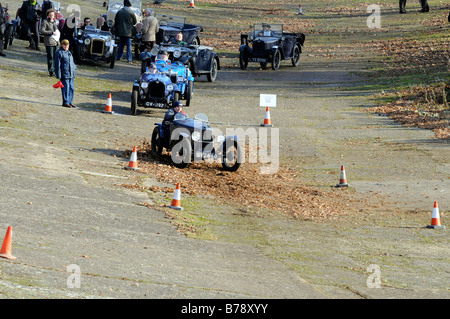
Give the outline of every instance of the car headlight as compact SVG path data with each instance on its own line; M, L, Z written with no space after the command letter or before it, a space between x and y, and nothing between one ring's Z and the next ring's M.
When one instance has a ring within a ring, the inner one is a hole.
M91 42L92 41L88 38L87 37L84 41L85 46L86 45L89 45Z
M167 88L168 91L172 91L173 89L173 85L172 84L168 84L166 88Z
M145 89L148 88L148 83L147 82L143 82L142 84L141 82L141 87Z
M225 141L225 136L223 135L218 135L217 138L217 142L221 143Z
M174 50L173 54L174 58L179 58L181 55L181 51L177 49L178 50Z
M194 131L191 136L192 140L196 142L200 140L201 138L201 133L198 131Z

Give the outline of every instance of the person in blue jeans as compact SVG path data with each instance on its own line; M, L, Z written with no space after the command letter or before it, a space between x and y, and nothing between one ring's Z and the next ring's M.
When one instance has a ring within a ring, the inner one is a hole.
M113 32L116 36L120 37L120 41L118 47L117 60L120 60L122 57L125 44L127 48L127 59L128 63L132 63L132 52L133 54L132 45L132 38L135 31L135 26L137 22L136 16L131 9L131 4L129 0L124 0L124 7L117 12L114 23Z
M61 47L57 51L55 55L55 74L56 78L60 79L64 87L60 89L62 90L63 107L77 108L73 103L74 93L75 88L74 85L75 72L77 68L74 62L73 56L69 50L69 41L65 39L61 41Z

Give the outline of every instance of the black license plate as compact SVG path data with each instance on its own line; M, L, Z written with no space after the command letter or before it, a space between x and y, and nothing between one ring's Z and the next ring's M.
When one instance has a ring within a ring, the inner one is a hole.
M254 62L260 62L264 63L267 62L267 59L263 58L252 58L251 61Z

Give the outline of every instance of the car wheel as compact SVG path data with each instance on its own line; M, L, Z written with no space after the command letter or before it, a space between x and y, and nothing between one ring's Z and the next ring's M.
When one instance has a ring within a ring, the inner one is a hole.
M111 59L110 63L110 67L111 69L114 68L115 63L117 56L117 47L114 47L113 50Z
M135 44L134 51L135 56L136 60L139 60L140 48L140 44Z
M272 69L274 70L278 70L279 67L281 62L281 54L279 50L276 50L272 57Z
M161 155L162 153L163 148L162 145L162 141L159 127L155 127L152 134L151 143L151 151L153 155Z
M216 59L214 58L212 62L212 65L210 73L207 74L207 78L209 82L214 82L216 79L217 75L218 63Z
M193 81L189 81L187 90L186 95L186 106L190 106L190 101L192 97L193 93Z
M73 51L73 56L75 64L80 64L81 60L81 49L79 45L75 45L74 52Z
M300 59L300 49L298 45L297 45L294 47L293 56L291 60L293 66L296 67L299 65Z
M189 138L182 138L172 147L171 154L171 159L174 165L178 168L184 168L189 164L191 159L192 149Z
M137 111L138 98L139 90L137 87L133 87L132 93L131 104L131 115L136 115Z
M248 60L246 56L245 55L244 51L240 51L239 59L240 67L243 70L247 69L248 64Z
M238 145L237 141L233 141L232 145L227 145L224 152L222 160L222 167L227 171L237 171L241 164L242 151L239 144Z

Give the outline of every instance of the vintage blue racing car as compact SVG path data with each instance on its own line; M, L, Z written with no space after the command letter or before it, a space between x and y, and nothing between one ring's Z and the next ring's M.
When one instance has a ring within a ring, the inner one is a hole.
M148 67L138 80L134 81L131 100L131 114L136 116L137 106L159 108L165 108L180 100L185 100L185 106L189 106L193 95L194 83L194 79L188 67L179 61L171 62L170 60L164 61L164 55L159 55L163 59L158 59Z

